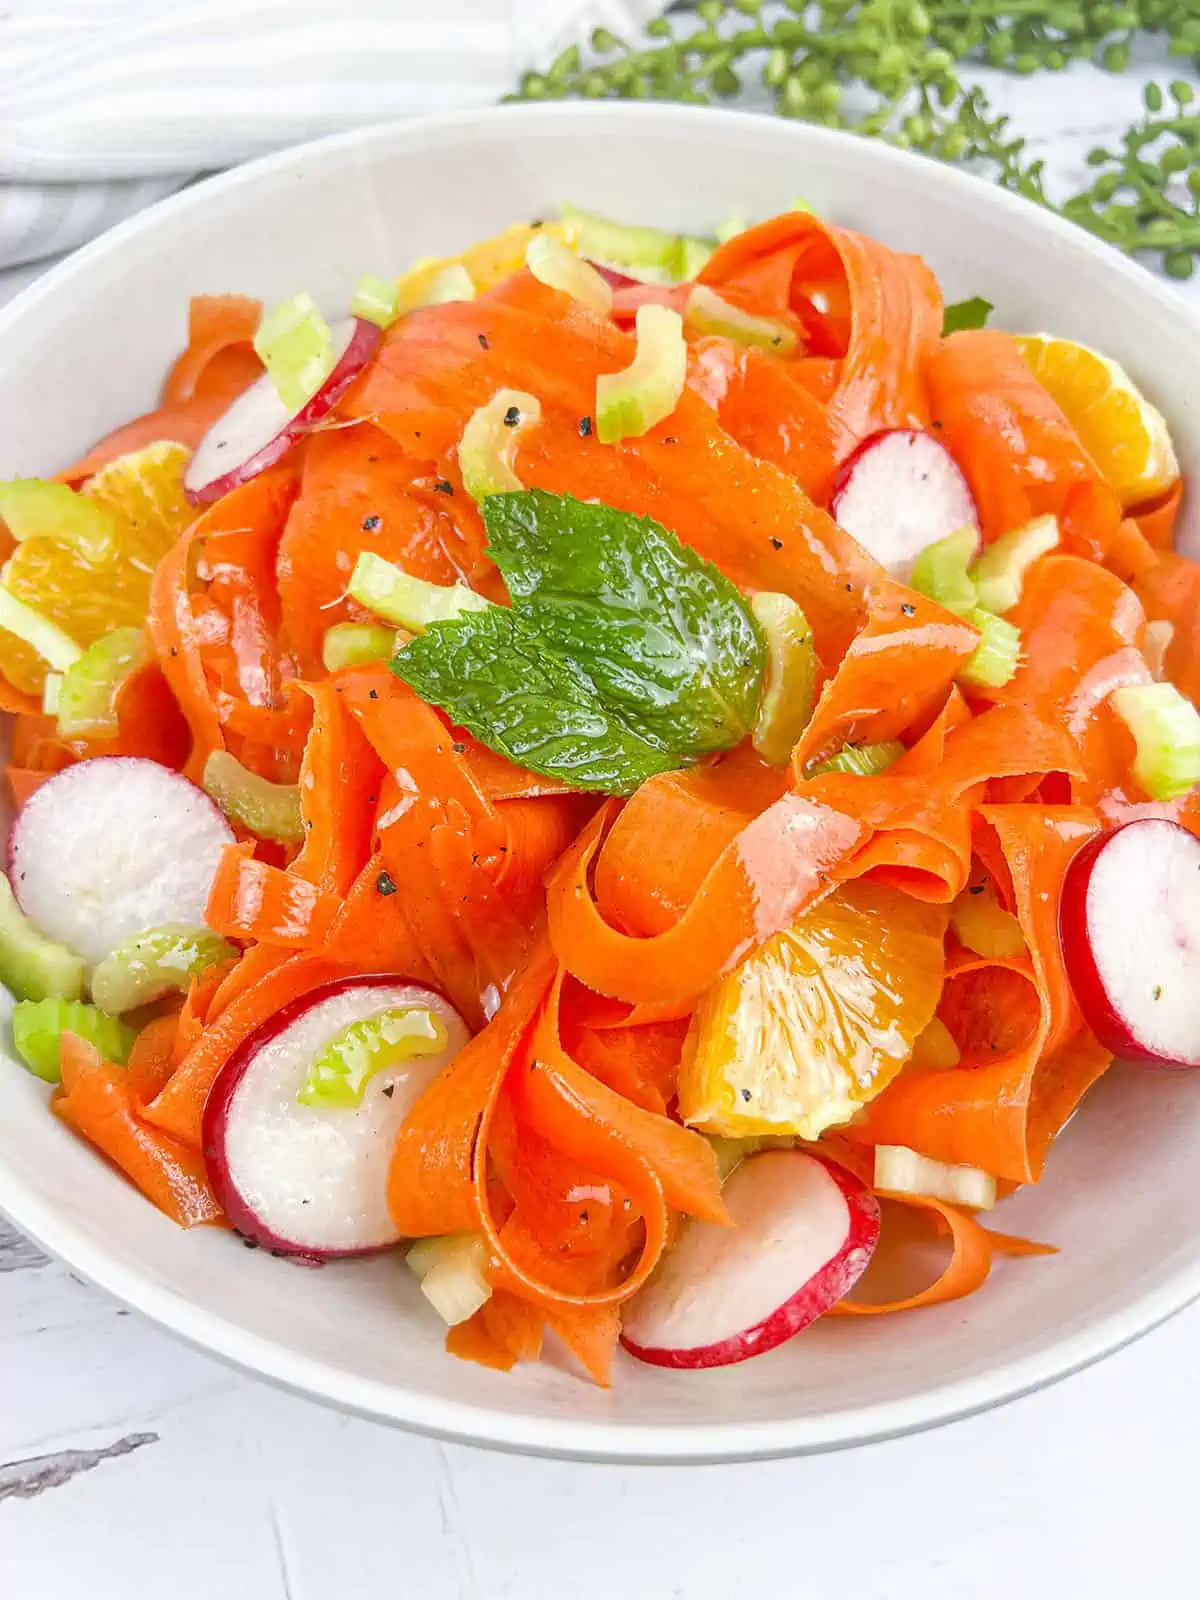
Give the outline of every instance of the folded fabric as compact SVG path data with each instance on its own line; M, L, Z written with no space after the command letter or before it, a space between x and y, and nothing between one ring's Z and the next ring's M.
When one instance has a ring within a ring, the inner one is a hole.
M313 137L402 116L493 104L514 87L521 73L602 25L626 35L663 8L663 0L178 0L166 11L159 0L9 0L0 16L0 267L71 248L206 170L216 169Z

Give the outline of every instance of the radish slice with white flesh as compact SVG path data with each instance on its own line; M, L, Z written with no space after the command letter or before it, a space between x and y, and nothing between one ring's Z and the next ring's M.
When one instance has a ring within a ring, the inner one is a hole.
M203 1147L213 1188L235 1229L268 1249L315 1260L372 1253L396 1243L400 1237L387 1206L387 1178L397 1134L417 1098L471 1036L459 1015L440 995L393 975L336 980L282 1008L237 1049L217 1078L204 1110ZM350 1027L389 1012L428 1010L440 1025L436 1048L386 1061L364 1081L357 1104L310 1104L300 1098L322 1053Z
M849 1172L798 1149L779 1149L750 1156L739 1165L724 1186L723 1194L734 1228L689 1219L648 1284L630 1302L623 1313L622 1344L636 1358L655 1365L691 1369L730 1365L769 1351L802 1330L842 1299L866 1268L879 1237L879 1208L871 1191Z
M234 841L233 830L213 801L184 777L146 758L98 757L75 764L49 778L29 797L15 820L9 842L9 876L20 907L41 932L69 947L94 966L126 939L167 923L202 924L210 887L223 849Z
M966 526L978 528L978 511L965 478L945 447L932 434L911 428L877 432L859 445L840 470L832 490L831 509L836 521L896 578L907 583L917 556L929 545Z
M1200 841L1177 822L1158 818L1141 818L1094 838L1073 859L1064 880L1060 905L1060 933L1067 969L1077 1000L1092 1031L1107 1049L1127 1060L1178 1068L1200 1066Z
M277 463L303 434L330 411L374 355L382 338L382 329L371 321L351 317L332 325L335 365L326 380L299 410L292 410L281 400L271 377L265 374L240 395L202 438L184 473L184 490L191 505L213 502Z

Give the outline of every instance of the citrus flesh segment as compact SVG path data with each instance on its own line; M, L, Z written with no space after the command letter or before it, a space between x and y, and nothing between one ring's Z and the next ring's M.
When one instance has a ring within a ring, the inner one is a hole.
M1086 450L1127 508L1161 496L1179 477L1179 467L1165 419L1118 363L1077 342L1044 334L1018 336L1016 342L1030 369L1070 420Z
M32 537L18 545L3 570L3 584L13 595L44 615L84 648L114 628L140 626L145 622L153 569L195 515L184 498L182 479L190 451L173 441L161 441L113 461L85 484L82 493L101 502L113 516L115 531L113 556L93 564L67 542L47 536ZM30 647L6 632L0 632L0 673L18 689L40 695L48 666Z
M679 1082L679 1110L684 1121L726 1138L788 1133L809 1139L851 1119L857 1109L884 1089L910 1057L914 1042L933 1018L943 987L946 908L924 904L885 886L860 881L843 887L754 951L704 996L693 1016L684 1051Z

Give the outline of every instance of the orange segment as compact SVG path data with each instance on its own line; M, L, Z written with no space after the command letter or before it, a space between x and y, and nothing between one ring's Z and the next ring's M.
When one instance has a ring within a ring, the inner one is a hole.
M525 266L525 251L530 240L541 231L561 240L565 238L565 229L558 223L536 224L514 224L498 234L471 246L460 255L441 258L421 258L398 280L399 306L402 312L422 305L435 280L447 267L458 265L464 266L478 292L484 292Z
M115 460L85 483L82 492L105 505L114 518L116 554L109 560L92 565L73 547L52 537L33 537L18 545L3 572L4 586L14 595L47 616L84 648L115 627L142 625L146 617L151 576L156 565L194 515L183 494L182 475L191 452L181 445L165 440ZM31 648L7 633L0 632L0 673L23 692L40 695L47 665Z
M1016 343L1032 371L1069 419L1087 452L1127 507L1149 501L1166 491L1179 478L1179 467L1164 417L1142 394L1121 366L1083 345L1045 334L1017 336Z
M695 1012L684 1050L678 1090L682 1120L727 1138L790 1133L809 1140L852 1117L858 1107L878 1094L909 1059L915 1040L932 1020L943 988L946 911L877 884L861 882L846 886L758 948L706 995Z

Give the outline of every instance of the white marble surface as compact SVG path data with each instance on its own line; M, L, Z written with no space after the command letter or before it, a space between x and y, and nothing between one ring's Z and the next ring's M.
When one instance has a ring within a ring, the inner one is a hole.
M1048 1600L1077 1591L1094 1599L1186 1589L1194 1582L1195 1440L1200 1408L1200 1306L1129 1349L1046 1393L935 1433L829 1457L730 1468L626 1469L512 1459L414 1438L331 1413L236 1374L185 1348L44 1259L0 1224L0 1594L8 1600L121 1600L142 1590L198 1600L224 1593L264 1600L500 1600L613 1600L732 1600L736 1597L859 1600ZM1136 89L1084 70L1052 81L1003 85L1003 92L1049 156L1069 166L1088 142L1122 125L1136 108ZM1200 285L1180 291L1200 306Z

